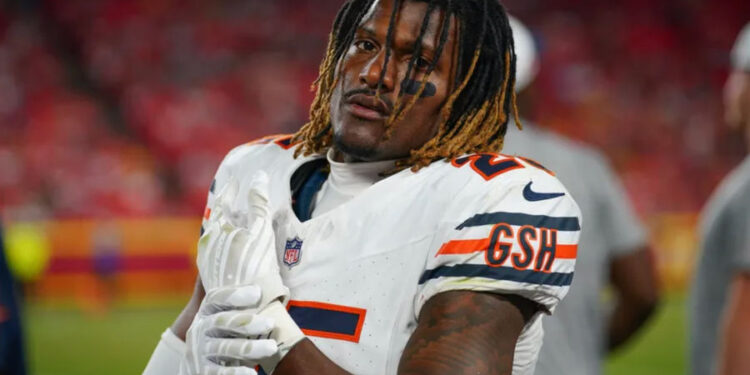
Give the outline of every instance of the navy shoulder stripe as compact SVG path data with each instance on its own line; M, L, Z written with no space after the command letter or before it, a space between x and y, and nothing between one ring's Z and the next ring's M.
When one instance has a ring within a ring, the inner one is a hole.
M450 266L444 266L425 271L420 278L419 284L423 284L429 280L441 277L465 277L469 278L478 277L527 283L555 286L567 286L571 285L573 279L574 273L551 273L539 272L531 270L518 270L514 268L504 267L489 267L484 265L464 264Z
M502 212L477 214L466 220L457 226L455 230L460 230L466 227L471 227L504 223L521 226L526 225L542 228L555 229L561 231L580 231L580 225L577 217L555 217L540 215L533 215L520 213Z

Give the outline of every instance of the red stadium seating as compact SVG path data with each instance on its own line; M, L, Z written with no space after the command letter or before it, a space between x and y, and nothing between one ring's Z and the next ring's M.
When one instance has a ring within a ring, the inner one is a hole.
M235 145L264 134L292 132L305 121L312 94L308 89L316 74L332 19L340 1L290 0L260 1L140 0L46 0L30 14L0 13L0 207L10 219L77 217L113 217L173 214L200 215L214 170L225 153ZM642 214L697 210L718 181L736 161L740 152L721 125L721 91L731 43L750 11L747 1L699 2L629 0L615 3L576 0L544 2L507 0L507 7L534 29L541 48L541 73L525 99L529 119L604 148L614 161Z

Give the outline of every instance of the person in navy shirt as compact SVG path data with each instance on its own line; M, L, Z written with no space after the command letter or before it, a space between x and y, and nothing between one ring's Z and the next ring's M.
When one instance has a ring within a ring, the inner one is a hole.
M2 227L0 227L0 375L26 375L25 361L18 301L16 297L16 286L11 273L6 262L4 245L2 233Z

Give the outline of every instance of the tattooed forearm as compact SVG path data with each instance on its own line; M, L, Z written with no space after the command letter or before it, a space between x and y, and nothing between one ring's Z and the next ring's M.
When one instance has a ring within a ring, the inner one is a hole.
M418 326L408 342L401 359L398 373L402 375L431 374L472 375L483 374L511 374L515 347L517 339L526 322L533 316L537 309L535 304L521 297L509 295L499 295L462 291L441 293L431 298L421 310Z
M272 374L279 375L325 374L328 375L348 375L350 374L340 367L322 353L309 339L305 339L294 346L284 359L283 359Z

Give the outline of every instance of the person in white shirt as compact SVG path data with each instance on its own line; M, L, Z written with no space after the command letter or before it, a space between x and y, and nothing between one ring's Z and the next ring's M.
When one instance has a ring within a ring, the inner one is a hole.
M511 28L503 7L494 0L440 1L350 0L339 11L317 84L318 92L311 109L311 120L294 135L265 138L233 149L220 166L209 196L197 262L201 277L194 298L160 343L144 373L198 374L253 374L259 372L282 374L446 374L469 373L532 375L542 339L541 315L552 313L571 285L582 219L575 201L551 172L521 157L500 154L509 118L515 114L515 58Z
M696 375L718 374L723 375L750 374L750 270L750 155L718 186L702 213L700 255L693 284L690 305L690 352L691 374ZM750 23L739 34L732 53L732 69L725 86L725 116L727 123L742 136L750 147Z

